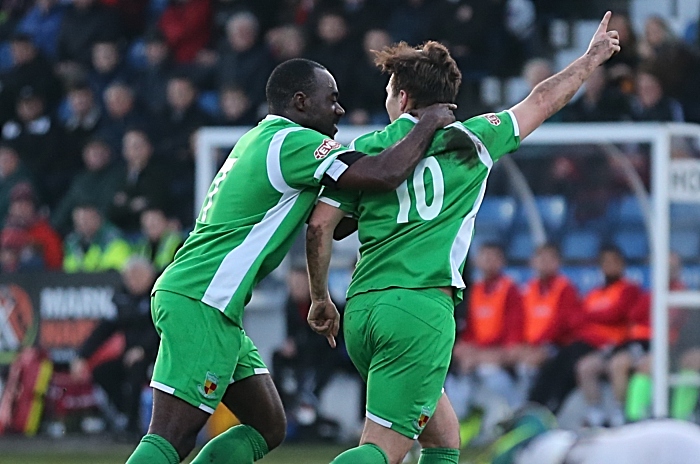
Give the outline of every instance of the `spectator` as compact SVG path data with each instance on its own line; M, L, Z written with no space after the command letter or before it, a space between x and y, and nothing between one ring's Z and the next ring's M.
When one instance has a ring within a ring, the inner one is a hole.
M190 159L190 137L198 128L209 124L209 116L200 109L197 102L197 90L189 77L183 74L179 74L169 78L167 85L167 97L166 108L159 118L160 131L159 129L158 153L172 160L182 161Z
M404 41L410 44L419 44L429 39L432 32L436 26L434 22L434 6L431 2L424 0L400 0L397 5L391 12L388 20L387 29L391 35L394 42Z
M32 5L34 0L15 0L11 1L4 1L0 3L0 30L0 40L6 39L14 30L18 21L23 17L26 12Z
M632 120L637 121L684 122L683 110L680 104L675 100L665 95L665 91L660 80L649 67L641 67L637 73L635 96L633 99L631 107L632 113Z
M75 164L70 158L66 158L61 150L61 141L60 127L51 117L46 109L44 97L31 86L25 86L20 91L16 106L17 119L13 119L5 123L2 128L2 138L15 146L22 160L37 179L48 199L54 199L62 193L69 174L65 171Z
M600 66L585 83L583 95L564 109L563 120L567 122L610 122L626 120L630 118L630 110L628 101L617 89L608 87L606 69Z
M96 138L90 140L85 146L82 152L84 170L75 177L66 195L61 200L55 209L52 216L52 222L55 228L64 235L68 233L71 227L72 213L76 206L90 202L99 209L102 214L107 213L122 176L120 169L114 164L110 148L103 140Z
M58 36L66 7L57 0L37 0L35 5L27 12L17 26L17 31L31 36L34 42L44 55L53 60L57 59L57 50Z
M0 273L5 274L11 274L35 271L40 271L44 269L44 264L41 253L32 246L24 230L16 227L4 227L0 233Z
M373 51L379 51L391 44L391 38L385 30L374 29L369 31L364 35L362 60L356 63L352 68L351 73L350 86L344 94L348 97L349 102L348 106L350 111L348 119L354 125L378 124L387 123L386 112L384 107L385 95L385 88L387 84L387 78L374 63L375 56Z
M98 95L102 95L107 87L114 82L129 82L129 76L122 62L118 44L116 38L100 38L93 43L91 53L91 60L92 68L88 76L89 82L94 93Z
M183 242L181 234L170 225L163 209L153 208L148 208L141 213L141 237L134 247L134 253L149 260L155 269L157 273L162 272L172 261L177 251Z
M386 20L389 16L389 12L386 2L365 0L341 0L340 11L347 22L351 39L355 42L359 42L366 34L370 29L383 29L386 25Z
M134 80L136 92L139 102L150 114L159 114L165 110L166 102L166 94L167 80L173 70L173 65L169 49L164 37L160 31L156 29L147 34L145 38L145 54L146 62L144 67L138 71Z
M10 41L10 47L13 63L12 69L0 76L0 125L4 123L15 115L15 104L22 89L28 87L35 89L37 93L45 95L51 108L57 103L60 95L61 87L53 73L52 66L36 48L32 42L31 37L25 34L18 33L13 35Z
M459 416L465 416L471 407L477 405L487 407L487 414L493 413L500 406L517 408L519 399L513 380L507 370L512 366L512 348L522 342L523 315L522 298L515 283L502 273L506 263L504 252L500 246L494 243L486 243L480 247L475 264L483 277L470 288L466 328L460 335L453 352L453 370L446 385L446 392L450 397Z
M22 184L31 184L31 175L21 161L18 153L10 144L0 144L0 224L4 224L9 207L10 201L10 194L15 185Z
M63 123L63 128L65 139L65 152L71 154L82 152L84 146L88 139L95 135L103 116L102 110L99 104L95 100L93 91L87 83L76 83L69 88L67 98L69 112L67 117Z
M226 86L219 92L221 113L216 122L217 125L232 126L248 126L255 125L259 120L256 113L256 109L252 104L246 93L240 87L232 86Z
M609 77L612 85L616 87L624 94L629 95L634 91L634 71L638 66L640 59L638 53L637 39L631 24L629 18L623 14L615 14L611 19L607 30L618 30L621 50L603 65L609 72Z
M592 291L584 298L583 309L578 326L578 339L589 346L589 353L576 362L576 376L588 406L586 419L589 426L600 426L606 423L613 425L623 424L625 419L621 417L621 404L616 411L605 411L602 407L602 399L599 380L606 370L606 363L614 349L624 343L630 323L630 312L642 294L639 286L624 278L625 261L621 252L614 248L605 248L601 253L601 268L606 281L603 286Z
M102 320L83 344L70 366L71 374L78 379L85 380L91 377L106 392L109 400L127 419L126 432L129 437L140 438L139 413L141 391L147 385L149 378L149 369L155 361L159 343L159 338L151 320L150 305L150 293L156 274L148 260L138 257L132 257L125 265L122 271L122 288L114 294L113 301L118 313L114 319ZM123 333L125 338L125 350L119 358L99 365L89 372L87 359L94 354L101 345L117 332Z
M102 3L113 8L119 16L121 24L123 28L125 38L130 41L136 38L143 33L148 21L153 13L153 7L151 7L151 2L146 2L142 0L102 0Z
M580 303L575 286L560 272L561 258L559 250L556 245L549 243L538 247L532 259L532 266L537 276L528 282L523 295L524 317L524 326L523 345L519 346L514 354L517 365L516 371L523 400L527 398L535 378L543 364L549 359L553 358L560 349L571 342L572 320L580 311ZM543 373L542 377L547 377L547 373Z
M209 44L211 33L211 9L210 0L173 0L167 7L160 19L158 25L165 37L170 48L173 52L175 61L181 64L192 63L200 51Z
M105 7L96 0L73 0L64 16L58 38L58 53L59 65L61 74L69 73L77 66L89 67L91 57L92 45L101 37L120 37L120 32L117 17L111 9Z
M286 25L270 30L266 36L266 40L275 64L277 64L290 59L303 57L306 47L306 40L303 29L294 25Z
M645 24L644 37L638 46L638 54L643 61L651 61L657 58L664 50L669 45L677 40L665 20L659 16L651 16L646 19Z
M298 265L294 264L287 277L289 293L285 308L287 336L281 347L274 351L272 364L273 378L285 407L300 425L309 426L315 423L318 417L318 404L320 396L331 379L334 372L343 363L338 351L331 348L323 337L320 337L311 330L306 321L311 301L306 267L303 261Z
M14 186L10 195L10 204L6 220L6 224L16 228L20 228L31 246L41 255L46 270L61 270L63 255L61 238L51 226L49 222L43 215L39 214L37 200L31 185L26 183L21 183Z
M146 119L137 109L135 105L135 97L132 89L124 83L118 82L111 84L104 92L105 116L98 127L97 135L108 143L113 153L121 153L122 149L122 142L124 135L129 128L134 127L146 127Z
M121 270L130 256L131 251L128 243L124 241L118 229L104 221L103 216L98 207L89 203L83 203L74 207L72 216L74 225L73 230L66 238L64 244L64 259L63 270L68 273L83 272L102 272L110 270Z
M349 33L346 21L340 13L333 11L327 11L320 15L316 25L316 34L319 40L308 50L308 58L323 64L334 75L339 90L344 93L349 87L351 70L354 64L358 50L354 49L354 44L349 39Z
M523 84L522 88L518 88L519 92L517 95L511 95L511 101L507 104L514 104L521 101L524 98L540 83L550 77L554 74L552 65L550 61L544 58L534 58L527 61L523 67L520 79Z
M216 67L216 83L218 87L234 84L243 88L255 107L259 105L265 101L265 80L259 77L269 75L273 66L273 62L269 52L260 37L259 24L258 20L251 12L240 12L230 18L226 25L226 39L219 48L219 55Z
M144 131L137 129L130 129L125 133L123 141L123 156L126 162L126 166L113 197L108 214L113 223L124 230L128 234L136 234L139 230L141 213L148 208L163 206L167 194L165 178L162 169L157 166L153 159L153 147L148 136Z

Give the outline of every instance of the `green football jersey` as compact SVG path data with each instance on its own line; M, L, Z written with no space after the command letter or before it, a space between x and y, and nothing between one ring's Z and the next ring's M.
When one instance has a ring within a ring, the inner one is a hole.
M473 234L475 219L485 193L487 178L494 161L518 148L520 142L517 121L510 110L502 113L479 116L464 122L456 122L437 133L427 154L407 180L394 192L384 193L324 190L321 200L356 217L359 221L360 259L354 272L348 292L348 298L360 293L394 287L407 288L455 287L456 302L461 300L464 287L462 273ZM360 137L349 146L369 155L375 155L404 137L417 121L408 114L404 114L383 130Z
M315 131L303 127L285 118L270 115L243 136L237 143L212 182L193 231L155 284L153 291L166 290L198 300L221 311L236 323L241 326L244 305L248 303L255 285L280 264L316 202L324 174L336 180L348 167L336 157L349 150L333 140Z

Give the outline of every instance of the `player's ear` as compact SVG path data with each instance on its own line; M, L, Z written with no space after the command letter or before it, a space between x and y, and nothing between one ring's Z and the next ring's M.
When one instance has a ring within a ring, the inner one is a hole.
M294 94L293 99L293 106L299 111L305 111L305 109L308 103L306 94L303 92L299 91Z
M409 100L408 95L404 90L400 90L399 93L399 99L400 109L402 113L406 111L408 106Z

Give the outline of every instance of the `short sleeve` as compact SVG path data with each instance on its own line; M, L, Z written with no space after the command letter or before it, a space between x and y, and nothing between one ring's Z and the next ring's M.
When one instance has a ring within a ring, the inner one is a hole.
M338 156L351 150L334 140L315 131L308 129L300 129L287 134L282 143L279 153L279 160L280 170L286 184L293 188L299 189L319 186L324 175L329 176L336 181L348 166L337 160ZM273 141L269 150L274 150ZM268 165L272 162L268 155Z
M519 148L520 144L520 137L518 124L514 114L509 110L498 113L491 113L477 116L466 121L462 124L468 129L482 142L489 153L491 158L495 161L504 155L513 152Z
M325 189L319 199L322 202L339 209L351 216L357 218L359 217L358 210L361 193L357 191L347 190L337 190Z

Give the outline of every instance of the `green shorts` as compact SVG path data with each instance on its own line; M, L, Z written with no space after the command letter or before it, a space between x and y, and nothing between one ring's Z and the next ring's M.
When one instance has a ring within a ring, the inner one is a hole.
M452 299L437 289L405 289L395 288L355 295L347 303L344 318L344 332L347 349L352 361L367 384L367 418L412 439L417 438L434 412L443 391L443 387L449 366L455 337L454 307Z
M223 396L229 384L257 374L265 374L269 372L252 341L241 328L219 311L199 301L172 292L159 290L151 298L151 311L154 324L161 340L150 386L173 395L206 412L213 413Z

